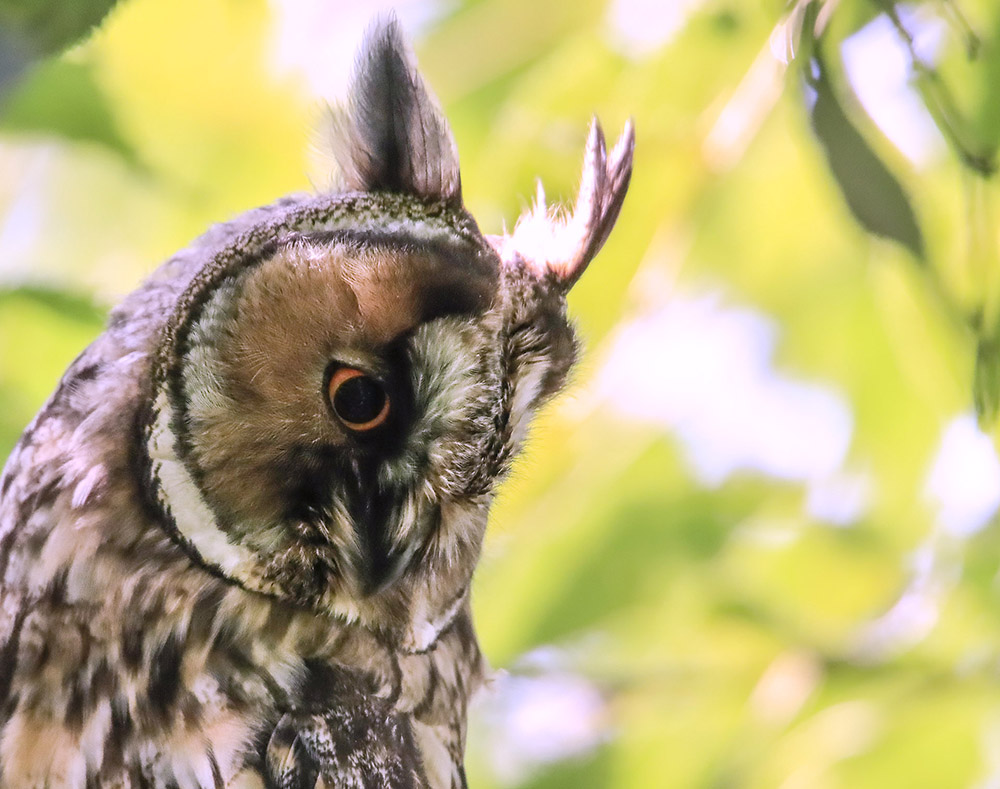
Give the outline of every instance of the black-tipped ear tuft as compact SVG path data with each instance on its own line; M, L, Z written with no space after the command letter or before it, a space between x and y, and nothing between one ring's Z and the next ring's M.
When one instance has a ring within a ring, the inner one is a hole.
M427 200L440 200L457 203L462 200L457 149L449 126L435 98L428 90L417 70L415 59L394 16L377 20L369 29L359 54L346 105L334 108L327 142L339 167L333 186L338 191L389 191L413 194Z

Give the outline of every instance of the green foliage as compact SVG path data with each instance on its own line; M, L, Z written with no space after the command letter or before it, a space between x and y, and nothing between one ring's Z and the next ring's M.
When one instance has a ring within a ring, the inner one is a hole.
M56 54L91 32L92 28L99 23L113 6L116 0L78 0L72 3L61 0L1 0L0 5L0 26L7 34L20 38L24 43L26 49L38 56Z
M111 111L97 85L92 67L64 60L46 61L33 71L4 101L0 118L0 129L9 133L38 133L52 135L75 141L88 141L106 146L128 161L132 160L133 153L119 131Z
M89 300L62 289L45 289L37 287L0 289L0 403L0 442L6 450L10 448L70 362L103 325L104 313Z
M595 111L611 134L633 115L638 132L635 177L616 232L569 300L589 349L573 388L545 414L498 505L473 596L487 657L519 679L572 674L594 689L595 718L570 710L570 722L589 721L591 740L530 760L523 740L510 753L496 750L513 721L503 694L476 714L470 738L469 783L478 787L964 786L997 780L1000 532L989 509L972 525L954 526L928 492L946 428L974 409L991 433L1000 402L1000 273L994 169L1000 134L1000 6L991 0L758 3L723 0L684 3L678 29L642 50L641 37L621 40L615 9L628 3L480 0L445 5L416 39L420 62L451 118L462 156L466 200L487 233L514 222L540 176L551 198L572 199L587 122ZM213 0L123 0L93 37L65 54L42 60L11 84L0 111L0 455L5 455L75 354L98 332L107 306L210 223L308 185L309 131L319 100L298 72L275 65L276 32L296 4ZM925 157L904 157L849 73L842 44L881 23L905 61L920 117L941 138ZM52 0L18 23L47 54L75 40L108 6ZM753 440L752 451L719 470L710 460L737 440ZM334 31L315 24L299 55L327 52ZM640 355L621 357L651 325L663 334ZM792 467L770 465L772 449L803 460ZM933 27L938 44L926 51L917 34ZM668 333L672 315L703 316ZM717 382L680 400L692 379ZM981 469L970 461L953 476L972 480ZM796 424L803 402L822 416ZM626 405L645 390L654 393L641 409ZM652 13L637 29L654 34L659 23ZM833 434L845 436L842 449L822 447ZM13 12L0 0L0 31Z
M12 81L35 59L57 53L86 36L105 17L116 0L76 0L69 2L62 0L0 0L0 98L6 86Z
M861 226L871 233L897 241L907 248L919 262L925 257L924 241L909 199L896 179L873 151L843 109L830 81L827 66L818 53L811 62L816 74L806 79L816 95L811 110L811 119L818 139L822 145L833 174L851 211Z

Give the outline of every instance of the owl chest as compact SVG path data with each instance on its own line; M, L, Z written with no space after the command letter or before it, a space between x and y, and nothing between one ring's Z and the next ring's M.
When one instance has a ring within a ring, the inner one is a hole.
M424 654L399 654L365 633L333 635L328 654L300 660L277 644L220 642L207 647L175 641L149 626L140 634L130 632L127 617L113 627L120 641L109 641L111 621L91 621L88 631L77 612L37 611L20 623L19 668L14 678L14 710L3 726L0 750L5 788L64 785L186 787L313 786L319 776L333 777L362 764L358 786L376 786L386 770L404 771L390 786L460 787L466 701L480 674L479 659L446 637Z
M465 715L469 696L479 685L482 669L478 649L454 632L446 633L425 653L405 653L364 631L347 630L336 634L321 653L305 659L290 685L280 686L275 668L262 661L253 671L239 670L240 680L226 691L227 703L209 705L217 711L222 732L232 727L224 721L243 701L233 694L236 685L255 690L256 677L269 676L275 680L256 704L242 705L243 712L234 722L243 733L244 749L235 748L218 768L226 786L246 786L247 775L262 775L265 785L305 787L335 786L464 787L462 764L465 738ZM272 711L263 720L253 714L255 709Z

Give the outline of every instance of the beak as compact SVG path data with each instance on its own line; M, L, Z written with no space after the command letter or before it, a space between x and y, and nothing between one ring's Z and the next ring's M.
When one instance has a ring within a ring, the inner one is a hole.
M352 519L357 552L351 557L357 593L364 598L375 596L389 587L403 575L417 549L416 535L407 535L414 538L401 543L392 537L397 531L395 525L401 514L404 493L379 487L375 464L371 462L354 461L349 475L352 479L348 497L348 506Z

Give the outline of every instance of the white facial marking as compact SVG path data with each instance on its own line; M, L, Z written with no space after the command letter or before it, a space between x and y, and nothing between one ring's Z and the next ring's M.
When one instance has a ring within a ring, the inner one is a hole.
M548 371L548 365L541 360L524 363L520 374L515 383L511 407L512 436L515 446L520 446L526 437L534 411L534 406L541 391L543 379Z
M226 534L219 529L213 512L205 501L199 488L182 461L176 455L173 435L170 425L171 409L165 392L161 392L156 401L156 421L150 438L149 453L152 460L154 477L159 480L159 493L162 505L172 516L176 527L182 536L190 542L204 559L228 575L243 579L247 569L254 566L255 556L243 547L230 542Z

